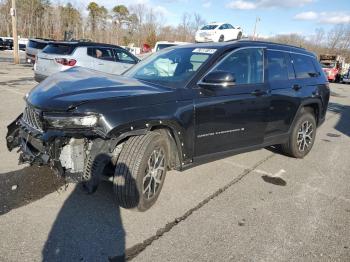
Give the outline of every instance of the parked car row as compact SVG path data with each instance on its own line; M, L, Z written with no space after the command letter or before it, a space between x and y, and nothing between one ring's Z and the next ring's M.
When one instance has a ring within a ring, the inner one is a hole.
M1 37L0 40L0 50L9 50L13 49L13 40L9 38L5 38Z
M11 37L0 37L0 50L12 50L13 48L13 38ZM26 48L26 44L27 46L28 39L24 38L19 38L19 43L18 41L19 49L24 51Z

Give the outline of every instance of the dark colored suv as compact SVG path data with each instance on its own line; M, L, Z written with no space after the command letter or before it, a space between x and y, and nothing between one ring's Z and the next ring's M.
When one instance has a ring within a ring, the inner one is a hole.
M309 153L315 140L316 128L324 121L330 94L328 83L315 56L302 48L271 43L252 41L237 41L229 43L201 44L173 47L159 52L142 61L120 76L112 75L78 67L51 76L34 88L26 97L26 109L8 128L7 145L9 150L20 147L20 162L42 165L49 165L61 174L80 174L85 189L90 193L94 192L101 178L107 176L114 184L117 200L122 207L146 210L152 206L158 197L164 182L166 171L173 169L181 170L185 167L232 153L237 153L274 145L281 145L283 152L292 157L302 158Z

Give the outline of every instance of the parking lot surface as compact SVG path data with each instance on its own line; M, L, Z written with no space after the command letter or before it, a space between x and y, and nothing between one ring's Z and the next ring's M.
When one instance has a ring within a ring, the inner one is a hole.
M332 95L326 121L318 130L316 142L310 154L303 159L293 159L280 154L274 147L230 157L193 168L183 172L172 171L168 173L162 192L155 206L143 213L119 208L115 202L111 183L104 182L94 195L85 195L78 185L67 183L47 169L17 165L18 154L7 152L5 140L6 127L23 109L24 104L23 97L35 84L31 67L0 62L0 91L1 95L0 114L0 197L0 261L109 261L121 261L125 258L137 261L349 261L350 257L350 113L350 85L331 84Z

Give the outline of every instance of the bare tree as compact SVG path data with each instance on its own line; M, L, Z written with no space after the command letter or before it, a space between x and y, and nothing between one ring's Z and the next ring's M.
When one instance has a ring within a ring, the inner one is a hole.
M82 38L109 43L126 45L132 43L138 46L147 43L152 46L159 40L194 42L195 31L206 22L198 13L183 13L179 25L166 25L166 19L162 13L145 4L137 4L128 6L120 5L115 6L112 10L108 10L94 2L90 2L87 6L82 4L78 7L69 3L63 4L48 0L20 0L17 7L18 21L18 33L23 37L40 37L58 39L63 39L66 32L71 32L72 38ZM312 51L319 55L324 53L333 54L339 54L349 58L350 63L350 25L337 25L327 31L321 28L316 28L314 36L308 37L297 34L277 35L268 39L270 41L300 46ZM10 14L11 0L0 0L0 36L10 36L12 31ZM90 12L87 16L82 14L82 9L86 9Z
M341 41L342 38L345 31L345 29L344 25L337 25L334 27L328 33L328 48L331 49L335 49L340 45Z

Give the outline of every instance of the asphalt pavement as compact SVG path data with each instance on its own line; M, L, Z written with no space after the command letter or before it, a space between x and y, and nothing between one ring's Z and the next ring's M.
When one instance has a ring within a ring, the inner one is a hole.
M111 184L105 181L94 195L85 195L78 185L67 183L47 168L17 166L17 152L7 152L5 145L6 126L24 109L23 97L35 84L31 67L0 62L0 160L0 251L0 261L122 261L126 259L138 261L350 261L350 138L350 85L331 84L332 95L326 122L318 129L317 138L312 152L302 160L290 158L280 154L277 148L269 148L230 157L190 169L184 172L171 171L167 175L163 189L155 206L143 213L119 208L115 201Z
M9 63L13 63L14 59L13 56L13 50L0 50L0 63L3 62ZM26 62L26 58L25 51L21 50L19 52L20 62L21 64L25 64Z

